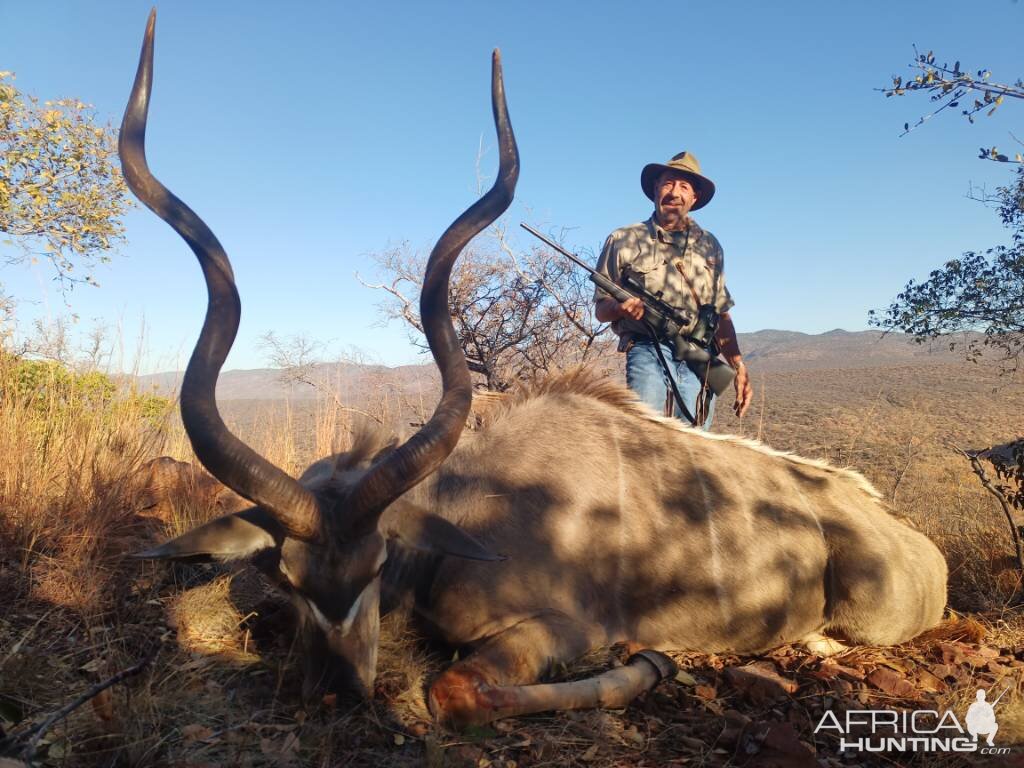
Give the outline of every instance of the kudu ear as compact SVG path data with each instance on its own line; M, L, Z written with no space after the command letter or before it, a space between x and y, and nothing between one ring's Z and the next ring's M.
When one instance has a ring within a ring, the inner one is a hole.
M133 555L140 559L180 559L206 557L218 560L235 560L249 557L260 551L279 546L283 540L284 534L282 527L270 514L259 507L223 516L190 531L155 548Z
M382 515L380 521L381 532L387 537L397 539L407 547L417 550L467 559L485 561L501 561L507 558L491 552L455 525L441 517L405 500L397 500Z

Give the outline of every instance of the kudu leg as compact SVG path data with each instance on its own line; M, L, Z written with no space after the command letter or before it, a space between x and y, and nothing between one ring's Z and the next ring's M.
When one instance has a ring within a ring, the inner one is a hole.
M440 722L455 728L482 724L501 718L547 711L603 707L612 708L624 707L637 696L675 673L675 665L668 656L647 649L632 656L624 666L584 680L565 683L537 684L536 680L547 670L559 662L567 663L580 656L596 644L584 627L566 617L553 615L524 621L491 638L468 658L453 665L432 684L429 695L430 710Z

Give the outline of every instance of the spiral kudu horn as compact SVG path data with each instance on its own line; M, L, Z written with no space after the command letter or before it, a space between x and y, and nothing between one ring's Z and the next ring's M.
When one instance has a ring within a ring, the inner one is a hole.
M463 249L472 238L496 220L511 205L519 171L519 155L507 110L502 75L500 52L495 49L492 59L492 109L498 137L499 171L493 187L449 226L435 246L428 261L420 301L420 313L424 332L442 378L442 397L430 420L410 439L364 475L346 502L354 530L366 530L375 525L382 511L394 500L437 468L453 450L459 438L471 405L472 389L469 370L450 316L448 301L449 280L453 265Z
M188 243L199 261L208 288L208 304L204 324L186 371L181 390L181 412L185 428L197 457L215 477L239 494L269 511L291 536L306 539L314 538L319 530L320 516L317 500L293 478L247 446L227 429L218 411L215 399L215 387L222 366L235 338L239 326L240 302L231 266L224 249L210 229L191 209L168 190L150 173L145 156L145 134L149 99L151 90L155 15L155 9L150 13L135 79L120 131L119 152L125 179L136 196L169 225Z

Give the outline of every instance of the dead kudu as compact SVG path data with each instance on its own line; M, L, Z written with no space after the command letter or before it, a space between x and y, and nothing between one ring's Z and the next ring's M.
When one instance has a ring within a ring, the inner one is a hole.
M197 457L212 474L255 506L223 517L143 554L151 558L248 558L291 596L303 617L307 692L326 686L372 692L375 674L380 612L405 599L437 638L472 651L433 681L428 700L437 719L462 725L541 710L624 705L673 669L666 656L642 650L622 668L576 683L538 684L545 673L595 647L623 640L644 647L753 652L830 633L856 643L891 644L908 639L939 622L945 602L946 563L932 542L885 512L875 491L857 474L776 452L742 439L706 435L653 415L617 385L578 374L558 378L505 404L486 428L459 441L471 400L470 376L446 308L450 270L464 245L509 207L518 175L518 152L507 114L498 54L493 57L492 97L501 163L494 187L451 225L429 256L421 299L422 324L442 377L443 395L432 417L409 441L388 449L366 436L346 454L317 461L297 482L229 433L216 408L214 386L238 327L240 303L227 256L208 227L149 173L143 151L152 66L153 23L151 17L121 135L120 151L126 178L136 195L187 240L199 261L210 293L206 319L181 388L182 417Z

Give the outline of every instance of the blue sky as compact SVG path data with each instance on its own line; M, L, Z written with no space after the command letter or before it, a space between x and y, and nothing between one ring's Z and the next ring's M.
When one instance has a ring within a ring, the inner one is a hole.
M232 257L243 301L242 329L226 368L262 367L266 361L257 339L268 331L313 336L336 350L354 345L386 365L421 361L398 322L376 328L380 295L360 285L353 273L376 280L370 254L405 241L424 250L474 198L477 144L494 145L489 102L489 52L497 46L503 54L510 112L520 145L522 173L509 225L525 218L542 228L569 228L568 245L597 251L609 230L648 217L650 205L639 189L640 168L686 149L696 153L719 193L696 218L722 241L739 331L864 329L868 309L885 305L911 277L919 277L965 250L986 247L1006 239L994 213L964 198L970 183L993 187L1008 180L1008 168L975 159L980 145L1009 148L1021 114L1015 104L971 127L951 113L900 139L901 126L928 110L922 98L886 99L873 90L908 70L913 44L969 69L988 67L999 81L1023 76L1019 47L1024 5L1008 0L953 2L483 3L348 3L180 2L159 5L148 157L155 174L208 221ZM128 93L150 3L125 0L102 3L0 0L0 69L16 71L18 87L44 99L75 95L117 124ZM128 364L144 327L142 370L183 367L202 321L205 296L198 267L184 243L148 211L139 208L127 217L128 241L122 255L96 273L101 289L76 288L70 300L85 329L101 321L124 337ZM0 279L18 300L21 325L66 311L45 267L3 267ZM496 160L491 151L482 168L492 173Z

